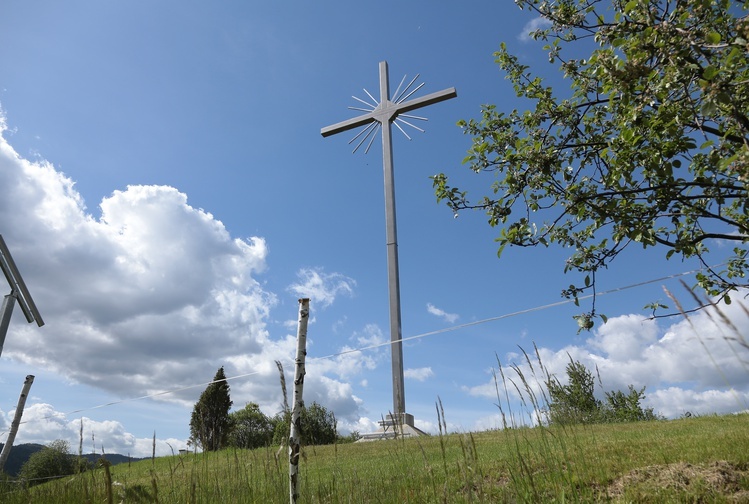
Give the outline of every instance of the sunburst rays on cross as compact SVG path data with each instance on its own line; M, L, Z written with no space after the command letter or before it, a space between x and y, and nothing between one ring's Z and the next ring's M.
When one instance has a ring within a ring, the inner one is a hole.
M348 143L351 144L360 139L351 153L355 153L367 140L369 140L364 152L368 153L382 125L379 121L373 121L353 137ZM393 94L394 97L392 101L397 105L403 103L426 84L422 82L412 89L411 88L420 76L418 73L401 92L401 88L406 80L408 75L404 76L395 92ZM407 114L398 114L392 122L408 140L413 140L399 123L410 127L424 134L425 130L411 123L403 118L424 121L429 121L424 117ZM371 101L369 102L356 96L352 96L353 99L370 108L365 108L353 106L349 106L347 109L373 113L381 103L365 88L363 90Z

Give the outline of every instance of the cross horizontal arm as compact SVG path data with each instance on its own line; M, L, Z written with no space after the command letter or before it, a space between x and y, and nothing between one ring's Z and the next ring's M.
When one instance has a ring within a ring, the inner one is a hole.
M383 122L385 119L393 121L398 114L404 113L436 103L450 99L457 96L456 88L452 87L447 89L433 93L402 103L395 103L388 101L385 107L379 106L370 113L353 118L321 129L321 136L326 137L362 126L377 120Z
M375 112L367 114L350 119L321 129L321 136L326 137L362 126L375 120Z
M447 89L429 94L422 97L411 100L401 103L395 105L397 108L394 115L405 113L426 106L453 98L457 97L457 93L456 88L452 87Z
M1 235L0 236L0 267L8 280L12 293L16 293L16 297L26 318L29 323L36 322L39 327L44 326L44 322L19 272Z

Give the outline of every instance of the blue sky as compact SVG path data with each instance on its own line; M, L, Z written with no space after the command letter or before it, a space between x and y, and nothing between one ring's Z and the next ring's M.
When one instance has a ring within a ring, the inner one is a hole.
M455 122L478 116L485 102L509 110L522 107L491 56L501 42L545 75L554 74L540 45L522 36L540 21L508 1L351 3L159 1L5 1L0 9L0 105L4 122L0 147L0 229L47 324L37 329L15 312L0 363L0 441L4 440L25 375L36 375L17 442L48 442L61 437L76 446L82 417L86 449L149 456L155 430L160 454L185 446L192 405L220 365L235 379L230 382L235 408L254 400L270 415L279 411L282 400L274 360L281 360L291 373L299 296L312 298L306 402L317 401L334 411L343 430L369 431L392 406L389 347L321 359L339 352L388 342L389 336L382 162L379 149L351 154L353 132L322 139L320 129L358 114L347 109L368 92L378 95L378 62L388 60L392 89L405 74L426 84L416 96L455 86L459 97L418 111L429 120L410 142L394 129L394 152L404 338L460 327L404 342L407 409L425 431L436 431L435 401L441 399L450 429L465 431L499 426L491 374L498 361L519 363L519 348L538 346L548 368L562 376L570 355L599 370L606 390L647 385L648 404L666 416L746 410L749 394L746 349L727 346L721 328L700 314L690 324L679 318L649 321L643 306L655 300L671 304L664 286L690 307L694 304L678 280L695 281L688 275L600 296L596 306L610 321L591 333L578 334L572 315L586 308L563 305L509 317L503 316L558 302L561 290L577 279L562 274L566 250L508 250L497 260L494 233L480 213L454 215L435 201L429 176L446 171L460 187L483 189L491 183L490 175L475 176L460 164L470 144ZM664 250L631 251L597 278L603 292L693 270L697 264L664 260ZM742 331L747 319L736 302L726 309ZM715 246L715 263L722 261L720 244ZM176 391L147 399L134 399L164 391Z

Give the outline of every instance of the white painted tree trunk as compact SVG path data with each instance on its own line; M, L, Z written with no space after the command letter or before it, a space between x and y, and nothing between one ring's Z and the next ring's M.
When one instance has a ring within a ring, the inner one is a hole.
M35 377L32 375L27 375L19 398L14 417L8 437L0 454L0 473L1 473L8 458L19 427L28 394Z
M301 413L304 406L303 395L303 386L305 373L306 342L309 313L309 298L299 299L300 306L299 311L296 358L295 363L295 372L289 444L289 472L290 494L290 503L295 504L299 497L299 461L301 446L300 436L301 432Z

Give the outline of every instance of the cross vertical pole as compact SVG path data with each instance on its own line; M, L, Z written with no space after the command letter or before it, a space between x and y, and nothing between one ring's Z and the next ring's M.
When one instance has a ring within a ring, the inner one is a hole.
M386 236L388 275L391 349L392 380L393 384L393 415L398 424L402 423L402 417L405 412L405 396L402 339L399 275L394 178L391 120L385 119L382 123L382 138L384 181L386 220ZM387 62L383 61L379 65L380 87L380 104L389 104L389 75Z

